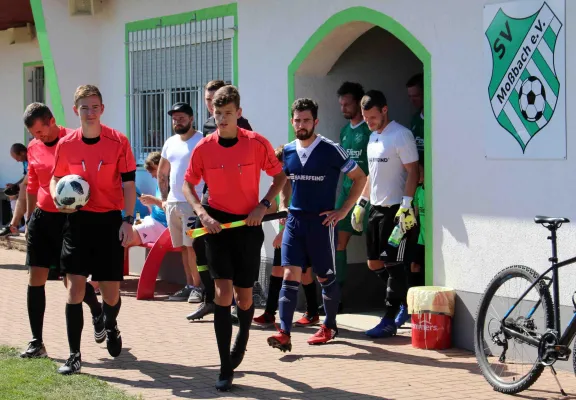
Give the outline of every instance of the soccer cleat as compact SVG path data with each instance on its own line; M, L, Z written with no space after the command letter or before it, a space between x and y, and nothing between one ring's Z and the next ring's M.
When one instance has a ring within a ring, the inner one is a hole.
M307 311L301 318L294 323L297 326L301 327L317 325L318 324L320 320L319 315L313 315L311 316Z
M323 323L315 334L308 338L307 342L311 345L323 344L329 341L334 339L338 334L338 328L327 328Z
M117 326L113 329L106 329L106 341L107 347L109 354L113 357L117 357L120 355L122 348L122 338Z
M96 343L103 343L107 336L104 323L104 314L103 312L97 317L93 317L92 320L94 328L94 338Z
M408 314L408 309L406 305L402 304L398 313L395 318L395 324L397 328L400 328L402 325L410 320L410 314Z
M26 350L20 354L20 358L42 358L47 357L47 352L44 345L41 341L35 340L30 341Z
M8 225L6 226L0 230L0 237L15 236L19 235L17 234L19 233L13 233L11 230L11 229L10 225Z
M190 286L191 287L186 286L175 293L173 295L169 296L168 301L187 301L192 291L192 287Z
M233 372L229 377L224 377L220 374L218 380L215 386L216 390L221 391L227 391L231 390L234 376Z
M188 303L201 303L203 299L203 289L199 287L193 287L188 298Z
M379 324L373 328L365 332L366 335L373 338L388 338L394 336L397 332L397 328L394 321L391 319L386 318L382 318Z
M256 325L267 328L275 324L275 316L266 312L263 313L263 314L258 317L253 318L253 321Z
M65 363L65 364L58 369L58 373L65 375L72 374L80 372L81 368L81 357L80 353L72 353Z
M188 320L192 321L202 319L207 315L215 313L214 312L214 303L206 303L204 302L200 304L200 305L197 309L186 317Z
M290 335L283 331L284 330L279 330L278 332L267 339L267 343L272 347L281 350L282 352L291 351L292 347Z

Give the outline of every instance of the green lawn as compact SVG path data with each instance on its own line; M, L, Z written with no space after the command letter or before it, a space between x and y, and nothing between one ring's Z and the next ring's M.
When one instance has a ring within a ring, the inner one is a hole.
M80 374L68 376L63 376L57 373L58 364L47 358L34 360L20 359L16 349L0 346L0 400L33 399L65 399L69 400L82 399L104 399L117 400L136 399L136 397L130 396L106 383L88 375Z

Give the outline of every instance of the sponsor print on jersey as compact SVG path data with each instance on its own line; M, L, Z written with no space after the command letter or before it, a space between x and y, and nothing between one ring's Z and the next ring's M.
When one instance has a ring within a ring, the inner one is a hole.
M347 152L350 157L354 159L359 159L361 156L363 152L363 150L360 150L346 149Z
M384 162L384 163L389 161L389 159L388 158L384 158L373 157L368 159L368 161L371 163L377 163Z
M288 179L295 181L312 181L321 182L325 179L326 175L315 175L295 174L289 174Z

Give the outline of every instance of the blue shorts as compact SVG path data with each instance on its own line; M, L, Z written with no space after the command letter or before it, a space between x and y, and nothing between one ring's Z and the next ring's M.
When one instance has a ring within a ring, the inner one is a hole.
M307 266L311 265L314 273L321 278L326 278L328 275L336 273L335 266L335 252L337 245L337 235L336 228L322 225L325 216L320 216L316 214L306 214L289 212L283 235L282 242L281 255L282 259L281 266L297 266L305 270Z

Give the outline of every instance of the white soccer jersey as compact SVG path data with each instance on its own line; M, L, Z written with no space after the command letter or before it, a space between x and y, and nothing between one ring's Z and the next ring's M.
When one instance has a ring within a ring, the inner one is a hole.
M417 162L419 158L414 137L409 129L392 120L381 133L375 132L371 134L367 148L370 182L370 201L372 205L383 206L389 206L401 203L405 190L407 174L404 164Z

